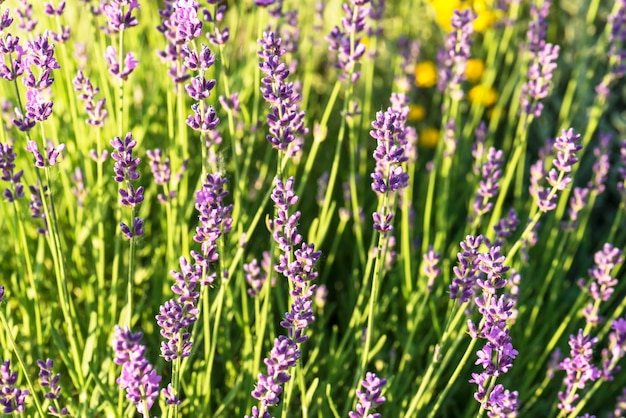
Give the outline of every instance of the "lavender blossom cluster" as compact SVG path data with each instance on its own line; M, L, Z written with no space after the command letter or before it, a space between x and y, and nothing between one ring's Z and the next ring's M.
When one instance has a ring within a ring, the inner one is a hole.
M138 412L145 418L149 418L149 412L159 394L159 385L161 378L153 367L145 358L146 346L139 344L143 334L140 332L133 334L128 328L123 329L116 325L114 333L113 346L115 354L114 362L119 365L122 365L122 371L120 376L116 381L122 389L126 390L127 398L135 405Z
M0 405L4 414L11 414L15 412L25 412L25 401L30 393L28 390L22 389L16 386L18 376L17 372L12 372L10 362L10 360L5 360L0 366ZM4 287L0 287L0 300L1 302L4 291Z
M366 52L366 47L361 41L361 33L365 31L366 27L366 19L370 12L370 0L352 0L349 4L345 2L342 6L345 15L341 19L342 28L335 26L326 38L330 44L329 49L337 54L337 61L335 65L340 71L338 78L350 83L356 83L360 77L360 71L356 68L359 61Z
M275 269L290 281L293 287L289 294L294 298L280 325L287 330L287 335L278 336L269 355L264 361L267 367L267 374L259 374L256 386L251 395L259 401L259 405L252 408L251 414L245 418L272 417L268 409L279 402L283 384L291 378L288 369L296 365L301 356L300 344L308 340L305 330L315 319L313 311L313 303L316 285L310 283L318 276L314 269L321 255L320 251L314 251L314 245L305 243L297 229L300 212L297 211L290 215L288 210L299 201L293 189L294 178L290 177L285 183L276 177L271 197L277 207L277 217L270 222L274 240L278 243L281 253Z
M282 40L273 32L265 32L262 39L258 41L262 49L257 53L261 59L259 66L263 74L261 90L264 98L270 105L270 111L267 116L269 128L269 133L266 137L267 141L276 149L285 153L289 156L295 156L302 148L302 137L309 132L304 123L305 112L299 109L300 96L294 83L285 81L290 74L286 64L280 60L286 51L282 46Z
M373 129L369 134L378 142L373 154L376 165L374 171L371 175L372 182L371 187L384 202L380 210L373 213L374 229L383 234L391 233L393 229L393 202L389 200L400 190L408 186L409 175L406 171L405 164L408 160L407 149L409 145L406 123L406 111L393 106L382 112L377 112L376 119L372 124Z
M465 74L471 46L470 39L473 32L473 27L472 23L477 18L471 8L461 10L454 10L451 22L453 31L445 38L444 48L439 50L437 57L439 70L437 86L441 92L448 91L452 99L457 100L463 99L464 94L460 84L465 80Z
M507 284L505 276L509 269L504 265L505 259L499 246L491 245L482 235L468 237L460 244L462 251L457 254L459 265L454 267L455 278L450 286L451 299L458 299L461 304L472 300L481 316L479 323L468 319L468 331L471 338L485 340L483 347L477 351L476 365L480 365L484 370L480 373L472 373L471 382L479 386L474 396L490 417L501 416L514 416L519 406L517 391L510 391L501 384L495 384L495 379L509 371L518 352L513 346L507 322L512 317L516 296L505 292L500 294ZM485 252L478 251L484 243L489 250Z
M115 163L114 167L115 181L126 186L119 188L120 204L125 207L131 208L133 216L132 225L122 222L120 223L120 227L125 238L130 239L144 234L144 220L134 215L136 207L144 201L144 186L135 187L132 182L138 180L140 176L138 169L140 158L135 158L132 151L137 144L132 135L129 131L123 141L119 136L110 141L114 151L110 154Z

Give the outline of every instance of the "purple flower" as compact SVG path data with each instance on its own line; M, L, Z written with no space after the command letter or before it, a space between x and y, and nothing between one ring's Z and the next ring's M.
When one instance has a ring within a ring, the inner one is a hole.
M294 83L286 81L289 71L284 63L279 58L286 53L281 45L282 41L274 32L264 32L262 40L257 41L262 49L257 53L261 59L259 67L265 76L262 79L261 91L265 100L270 104L270 111L267 116L269 128L269 133L266 138L274 148L284 152L294 153L299 150L293 150L293 143L299 143L301 137L307 134L308 130L304 124L305 112L300 110L299 105L301 98Z
M87 124L99 127L103 126L105 120L108 115L108 111L105 108L106 99L103 98L95 102L95 97L99 92L99 88L93 86L89 78L84 76L83 72L79 70L76 77L73 80L75 91L79 92L78 97L85 102L85 110L88 115Z
M178 43L181 44L186 44L199 37L202 33L202 23L198 17L198 10L199 6L195 0L178 0L174 2L173 7L174 12L172 16L173 20L172 22L176 32L175 36Z
M609 158L610 154L610 146L612 138L612 134L600 133L599 136L599 145L593 149L593 153L595 160L592 169L592 178L588 184L587 187L598 193L602 193L605 189L605 185L611 166Z
M47 221L42 200L41 199L41 193L39 185L35 186L31 185L30 184L29 189L31 193L31 197L29 203L29 208L31 212L31 219L41 219L43 225L36 230L40 235L44 235L48 233ZM43 190L46 197L47 197L48 187L44 186Z
M147 150L146 153L148 157L149 161L149 165L152 173L154 177L155 183L159 185L167 185L171 178L170 158L163 159L163 154L161 149L156 149L154 150Z
M539 53L544 48L547 29L547 18L551 4L551 0L545 0L539 10L534 3L530 5L530 12L531 18L527 33L527 47L532 56Z
M570 198L568 212L569 220L562 224L563 228L573 232L578 226L578 219L580 211L585 208L590 191L590 189L588 188L575 187L573 190L573 194Z
M300 216L299 211L289 216L289 209L299 200L293 189L294 178L290 177L285 184L279 179L275 178L275 187L271 196L276 206L277 218L270 221L270 227L282 253L274 270L284 275L291 282L293 302L280 325L287 330L287 336L282 335L275 339L274 346L264 363L268 366L267 374L259 374L256 388L252 393L253 397L261 402L253 408L251 417L271 417L268 408L279 403L282 385L290 379L288 368L296 365L301 353L299 346L309 338L304 332L315 319L312 307L316 286L309 283L317 277L315 266L322 252L315 251L313 244L304 243L297 229L297 222ZM301 246L294 251L293 249L297 244Z
M39 375L41 387L46 388L45 398L58 401L61 390L60 382L60 374L53 375L53 371L52 370L54 363L52 359L48 359L45 361L41 360L37 360L37 363L40 370ZM60 416L70 416L68 409L64 407L59 411L56 406L51 405L48 409L51 415Z
M614 289L618 282L616 278L612 277L612 273L616 266L623 262L622 252L619 248L613 247L610 243L605 243L601 251L596 252L594 256L595 266L589 270L589 274L591 281L586 285L583 279L579 279L579 283L591 296L594 302L590 303L584 308L582 312L586 319L588 324L596 327L601 320L599 316L600 303L608 301L614 291Z
M197 305L200 294L197 287L202 278L202 268L198 265L190 265L185 257L180 257L180 272L176 271L171 272L175 282L170 289L179 297L166 301L160 308L160 313L156 317L157 323L161 329L160 334L166 339L161 344L161 354L168 363L178 358L188 357L191 352L192 344L190 337L189 327L196 322L199 313Z
M130 132L126 134L123 142L120 137L116 137L110 142L114 149L111 156L115 162L114 169L115 177L115 181L119 183L125 183L126 187L119 187L120 201L120 205L133 208L133 223L132 227L122 221L120 224L123 234L127 239L143 235L143 220L134 216L134 210L144 199L144 186L136 188L131 182L137 180L140 176L137 170L140 159L133 156L133 149L137 145Z
M596 92L601 103L606 102L611 91L610 88L613 83L624 76L626 72L626 50L623 45L626 40L626 0L617 0L616 5L606 21L610 28L608 44L609 46L608 51L609 67L606 74L596 88Z
M16 200L24 197L23 186L21 179L23 175L23 170L15 171L15 160L17 156L11 144L0 143L0 172L1 174L0 179L9 183L9 187L5 188L3 192L3 195L8 202L13 202Z
M106 34L111 35L125 30L131 27L137 26L138 22L135 16L132 15L133 11L139 8L139 0L110 0L102 6L102 11L106 18L107 26L102 28Z
M257 383L255 388L252 392L252 396L256 399L260 401L260 408L253 407L252 415L247 417L270 417L268 410L269 407L278 404L282 390L282 385L290 380L291 376L288 372L289 367L294 367L301 355L298 345L286 336L282 335L275 339L273 347L269 355L264 361L267 368L267 375L259 374Z
M553 166L546 176L543 167L543 163L538 162L531 167L531 186L530 193L536 198L539 208L543 213L556 209L557 192L565 189L572 181L570 173L574 164L578 162L576 152L583 148L578 142L580 138L580 134L575 134L572 128L568 130L563 130L561 136L556 138L554 145L554 149L557 154L553 161ZM539 179L543 174L551 187L545 188L538 184Z
M142 335L141 331L133 335L128 328L123 329L116 325L114 334L113 347L115 354L114 360L116 364L122 365L122 371L120 377L115 381L120 385L120 389L126 389L127 399L135 404L137 411L145 417L149 417L149 411L154 403L159 394L159 382L162 380L149 362L145 358L146 347L138 343L140 342Z
M601 376L601 372L596 366L592 364L593 352L593 347L598 341L598 339L584 334L581 328L576 335L570 335L569 345L571 350L570 357L564 359L560 364L560 368L567 373L564 379L565 391L559 391L558 395L559 401L558 408L568 413L574 411L576 402L580 396L576 392L583 389L587 382L596 380Z
M216 128L220 121L213 106L201 106L200 103L194 103L191 107L195 115L189 115L186 121L188 126L195 130L206 133Z
M460 243L462 251L457 254L459 264L453 268L454 278L450 287L450 299L459 299L459 303L464 303L470 300L474 293L474 287L481 273L478 267L478 249L482 244L484 240L482 234L476 237L468 235L464 241Z
M243 265L246 279L250 287L247 291L250 296L254 297L259 294L270 272L270 256L269 252L265 251L261 262L259 266L258 259L254 259L249 263ZM272 277L272 281L271 286L275 285L275 277Z
M602 350L602 378L608 381L612 381L616 373L620 371L621 369L618 363L624 356L626 352L626 318L619 318L613 322L611 328L612 330L608 337L609 341L608 347Z
M63 13L66 5L66 1L61 1L57 7L56 10L54 7L52 3L45 3L44 6L44 13L52 17L57 16L61 16Z
M59 159L62 157L62 154L66 147L65 144L60 144L56 148L49 142L45 158L39 151L36 141L28 140L26 150L32 153L34 157L35 161L35 167L41 168L53 166L57 164Z
M423 256L423 263L421 267L421 271L427 279L427 289L429 292L432 291L435 279L441 274L441 269L438 265L441 259L441 254L435 252L432 246L429 246L427 252Z
M24 412L26 398L29 394L29 390L22 390L15 386L18 377L17 372L12 372L10 366L10 360L5 360L0 366L0 405L4 414L11 414L14 412ZM2 294L4 290L2 289Z
M533 54L528 70L527 76L528 80L522 87L521 94L521 102L523 111L527 114L537 117L541 115L543 108L543 104L541 100L547 97L551 86L552 74L557 66L556 62L559 54L559 46L548 43L544 43L538 52Z
M137 143L133 138L130 132L126 134L124 141L122 141L120 137L116 137L110 142L114 149L111 155L115 162L114 169L116 182L121 183L125 181L136 181L140 176L137 170L141 158L133 158L133 150Z
M511 236L518 226L520 222L516 215L515 209L511 208L507 216L499 220L497 224L494 226L495 236L494 240L493 245L502 247L505 243L505 239Z
M219 258L217 251L218 239L224 234L230 232L232 225L232 218L230 217L233 206L232 204L225 205L224 198L229 194L226 188L227 179L219 174L209 174L206 175L206 181L203 185L202 189L196 192L195 207L198 212L199 225L196 228L196 233L193 237L194 241L201 244L201 249L200 253L192 251L192 256L197 264L208 267L209 263L216 262ZM213 281L215 277L211 277L206 280Z
M376 165L374 171L371 175L372 181L371 186L373 191L379 195L379 199L384 195L391 196L400 189L408 186L409 175L405 172L404 164L409 160L406 151L407 144L406 115L398 110L391 107L384 112L377 112L376 119L372 124L374 130L370 130L370 135L378 142L373 154ZM393 229L392 221L393 217L392 202L387 201L387 205L383 206L380 211L373 213L374 229L384 234L390 233Z
M175 393L171 383L165 388L161 390L163 395L166 399L166 405L180 405L181 401Z
M121 80L127 80L128 76L133 72L139 62L135 57L134 53L130 52L126 52L122 68L122 63L118 62L117 50L112 46L108 46L106 49L104 54L110 74Z
M507 324L507 320L512 317L515 303L516 296L505 293L498 295L496 290L504 288L507 282L503 275L508 271L508 267L503 266L505 259L500 253L500 248L492 245L486 253L477 253L472 262L481 273L475 275L475 284L483 290L480 295L473 299L479 313L483 316L478 324L468 319L468 331L471 337L485 340L485 344L477 352L476 365L480 365L484 370L480 373L473 373L469 383L476 383L478 387L474 395L475 399L481 404L481 408L487 411L489 416L505 416L516 413L518 406L518 393L507 390L500 384L493 386L493 380L511 369L512 363L519 352L513 347ZM473 245L467 249L475 249Z
M222 0L209 0L208 3L214 5L214 10L212 14L207 8L203 10L204 17L207 23L212 23L212 29L207 31L206 36L213 45L224 45L228 40L230 36L229 28L225 27L220 29L221 24L224 20L225 15L227 8L227 3Z
M470 54L470 38L473 32L473 26L472 24L476 17L471 8L460 10L455 10L451 20L452 27L452 31L445 39L444 49L440 50L437 56L439 70L438 85L438 89L443 92L448 91L453 100L459 100L463 98L463 92L460 84L465 80L465 72Z
M0 31L4 31L4 29L8 28L13 22L13 17L12 19L9 15L9 10L11 9L6 8L0 17Z
M504 162L503 151L490 147L487 155L487 159L481 169L481 176L473 205L473 211L471 219L479 220L484 215L490 212L493 207L492 199L496 197L499 190L499 180L502 175L501 167Z
M361 41L360 33L365 30L366 24L366 18L370 12L370 0L352 0L350 4L344 3L342 7L344 15L341 19L342 30L338 25L334 27L331 32L326 38L330 42L329 49L337 52L335 67L340 70L339 79L343 80L350 83L354 83L360 78L360 71L357 70L357 65L367 49ZM350 42L353 36L355 42Z
M386 398L382 394L382 389L387 382L387 380L378 378L375 373L367 372L365 379L360 382L364 389L365 390L357 389L356 392L359 401L356 406L356 412L349 412L349 418L381 418L381 414L377 413L371 413L371 410L385 402Z
M18 8L17 11L18 17L19 19L18 28L23 30L27 32L32 32L38 23L38 21L33 18L32 8L32 4L28 3L27 0L19 0L23 8L22 9Z

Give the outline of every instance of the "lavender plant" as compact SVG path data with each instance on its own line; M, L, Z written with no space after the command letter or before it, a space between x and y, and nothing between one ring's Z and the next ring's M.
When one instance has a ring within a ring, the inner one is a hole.
M566 2L482 1L259 0L246 2L169 0L156 4L131 0L32 2L0 1L0 251L0 403L3 413L18 416L133 417L497 417L616 417L624 415L626 332L624 253L626 246L626 123L624 117L625 1L594 0L582 8Z

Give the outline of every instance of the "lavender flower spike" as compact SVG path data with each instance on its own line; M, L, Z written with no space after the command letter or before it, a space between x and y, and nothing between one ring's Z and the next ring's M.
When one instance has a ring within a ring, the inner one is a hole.
M372 125L374 129L370 131L370 135L377 141L377 146L373 154L376 164L375 170L371 175L372 180L371 187L381 197L385 195L390 196L395 192L408 186L409 175L405 170L404 165L408 160L406 149L408 145L405 114L395 108L389 108L384 112L378 112ZM373 214L374 229L382 233L387 233L393 230L392 220L393 216L389 203L379 211Z
M365 390L363 391L357 388L356 393L359 400L356 406L356 412L349 412L349 418L381 418L381 413L371 413L371 410L385 402L386 398L382 394L382 389L387 382L387 380L378 378L375 373L367 372L365 379L361 381L361 384Z
M115 137L110 143L114 149L111 156L115 162L114 169L115 177L115 181L119 183L125 183L126 187L119 187L120 205L129 207L134 210L144 199L144 187L142 186L135 188L131 182L137 180L140 176L137 170L140 159L133 156L133 152L136 142L133 138L131 133L127 133L123 141L119 137ZM143 220L136 217L132 219L133 224L132 227L126 223L122 222L120 226L125 237L130 239L134 237L143 235Z
M576 402L580 396L576 392L583 389L587 382L596 380L601 377L601 371L592 363L593 353L593 346L598 342L598 338L585 335L582 329L575 335L570 335L569 345L571 349L570 357L563 360L560 364L560 368L566 372L564 383L566 387L565 391L560 391L558 394L559 401L558 408L568 413L574 411Z
M22 390L15 386L18 377L17 372L11 372L10 364L10 360L5 360L0 366L0 406L4 414L11 414L14 412L24 412L25 408L25 402L26 398L29 394L29 390ZM2 294L4 290L2 286Z
M146 347L138 343L142 336L141 332L134 334L127 328L123 329L116 325L114 335L113 346L115 353L115 363L122 365L122 371L120 376L116 381L120 386L120 388L125 389L127 394L127 399L134 403L138 411L145 418L149 417L149 411L157 398L159 394L159 383L161 379L150 363L145 359L145 355Z
M269 128L269 133L266 138L275 149L292 154L298 151L300 147L293 149L297 144L301 143L301 138L309 132L304 123L305 112L300 110L299 103L301 98L294 83L286 81L290 71L280 59L286 52L282 45L281 39L273 32L263 33L263 39L258 41L262 49L257 53L261 59L259 67L264 74L261 90L264 98L270 105L270 111L267 116Z
M477 18L471 8L460 10L455 10L451 20L453 31L445 38L445 48L439 51L437 58L441 69L439 72L438 87L440 91L448 91L454 100L459 100L463 98L463 92L461 88L461 84L465 79L465 72L470 54L470 38L473 32L472 22Z
M546 178L551 187L547 188L536 186L534 192L537 196L539 209L543 212L547 212L556 209L557 191L562 191L571 183L572 179L570 173L574 164L578 162L576 152L583 148L579 143L580 134L575 134L572 128L568 130L563 130L561 136L556 138L553 148L558 152L553 162L553 166L547 174Z
M41 360L37 360L37 363L40 370L39 375L41 386L47 388L44 397L53 400L58 400L61 392L61 387L59 382L61 377L58 373L54 375L52 370L54 363L52 359L48 359L45 361ZM56 406L50 405L48 410L51 415L58 416L70 416L68 409L64 407L59 411Z

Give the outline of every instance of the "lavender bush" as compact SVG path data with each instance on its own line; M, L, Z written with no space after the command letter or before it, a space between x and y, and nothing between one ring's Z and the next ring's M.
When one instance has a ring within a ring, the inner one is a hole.
M248 0L239 2L207 0L41 2L0 0L0 252L0 407L2 413L25 416L120 417L623 417L626 410L626 274L626 82L626 0L581 2L521 1Z

